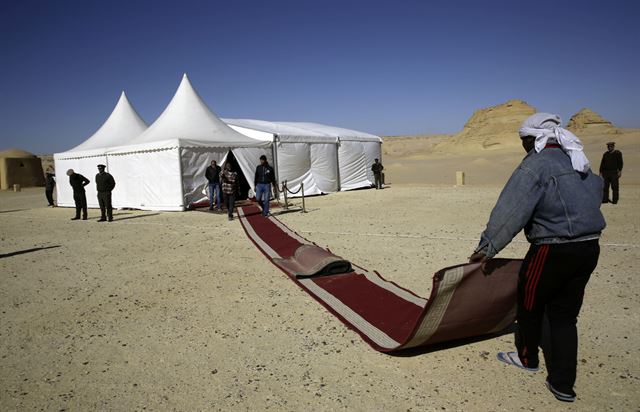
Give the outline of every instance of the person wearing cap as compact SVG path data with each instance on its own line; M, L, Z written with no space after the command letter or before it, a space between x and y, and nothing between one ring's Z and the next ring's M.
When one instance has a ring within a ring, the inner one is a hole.
M491 214L478 246L469 258L470 262L482 263L499 253L522 229L531 245L523 261L519 275L517 297L517 329L515 343L517 352L498 352L498 360L531 372L537 371L539 367L538 348L541 342L543 316L547 316L550 327L550 344L544 346L547 374L546 386L559 401L573 402L577 396L574 391L577 363L577 317L582 306L585 287L599 259L599 237L606 224L600 209L603 181L591 171L580 140L568 130L561 127L560 116L546 113L537 113L525 120L519 132L526 155L503 189Z
M115 187L115 181L111 174L107 173L105 170L106 166L102 164L97 165L99 171L95 178L96 182L97 196L101 212L101 217L97 222L103 222L108 220L109 222L113 222L112 205L112 191Z
M374 175L375 185L376 190L381 189L382 189L382 172L384 168L384 166L379 162L378 158L374 159L374 163L372 164L371 169Z
M228 220L233 220L233 216L235 205L235 197L238 189L237 180L237 173L233 171L231 163L227 162L224 166L224 170L221 175L222 189L224 196L224 200L228 215Z
M80 174L76 173L72 168L67 171L68 178L73 190L73 196L75 204L76 212L75 217L70 220L79 220L82 210L82 219L87 221L88 213L86 195L84 187L91 182L87 178Z
M619 199L619 179L621 176L623 165L623 160L622 153L618 150L615 149L615 142L607 142L607 151L603 154L599 170L600 176L602 176L604 180L604 185L602 203L608 203L617 204ZM612 191L612 197L609 201L609 190L610 186Z
M45 193L48 203L49 208L55 206L53 198L53 192L55 188L56 183L54 170L49 166L46 171L45 176Z
M220 166L218 166L216 161L212 160L210 164L207 168L205 172L205 176L208 181L209 199L209 210L213 210L216 205L218 210L222 210L222 204L220 188L220 174L221 170ZM217 200L217 206L214 200L214 199Z
M276 182L274 169L269 165L266 156L262 155L260 158L260 164L256 167L254 182L256 189L256 200L262 207L262 216L268 216L269 212L269 205L271 194L271 186L274 185L274 193L276 188Z

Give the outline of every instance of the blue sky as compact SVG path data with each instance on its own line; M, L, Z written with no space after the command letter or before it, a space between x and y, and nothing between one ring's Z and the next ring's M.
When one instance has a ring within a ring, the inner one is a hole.
M304 1L129 1L3 0L0 5L0 148L17 147L37 153L61 152L85 140L103 123L123 89L146 122L152 123L170 100L184 71L207 103L220 116L327 123L383 135L458 132L474 110L518 97L542 110L558 113L566 120L582 107L590 107L621 127L640 127L640 1L619 1Z

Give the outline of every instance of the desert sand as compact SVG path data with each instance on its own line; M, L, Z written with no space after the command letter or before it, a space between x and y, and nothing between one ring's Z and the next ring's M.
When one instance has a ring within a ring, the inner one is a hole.
M576 404L561 404L544 387L545 372L525 373L494 360L497 351L513 348L511 334L448 348L394 356L377 353L268 262L246 237L238 221L228 222L225 216L198 212L168 213L117 211L113 224L97 223L98 212L90 209L90 221L71 222L72 209L46 208L42 189L29 189L20 193L0 192L0 342L0 410L463 410L467 411L558 410L638 410L640 370L639 278L638 211L640 187L623 185L620 204L602 206L609 225L602 238L602 256L588 288L579 322L580 346ZM421 184L393 185L383 191L365 190L307 198L308 213L283 214L280 219L309 239L424 296L428 296L434 271L464 261L474 248L501 187L496 185L455 187ZM500 256L521 258L528 247L521 235Z

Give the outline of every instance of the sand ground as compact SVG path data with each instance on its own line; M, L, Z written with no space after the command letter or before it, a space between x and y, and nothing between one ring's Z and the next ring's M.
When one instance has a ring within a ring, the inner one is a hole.
M529 374L495 361L495 352L513 347L510 335L431 352L396 357L377 353L268 262L246 237L238 221L228 222L225 216L196 212L174 213L118 211L112 224L96 223L98 212L90 209L90 221L70 222L71 209L40 207L46 203L41 189L0 193L0 410L394 410L463 410L468 411L557 410L604 411L639 410L640 350L638 248L640 187L623 187L621 204L602 207L609 224L603 237L601 261L590 282L579 323L580 337L578 400L573 406L557 402L544 387L545 372ZM308 238L427 297L434 271L464 261L473 248L501 188L395 185L382 191L366 190L309 198L309 213L284 214L281 219ZM528 246L520 236L500 255L521 258Z

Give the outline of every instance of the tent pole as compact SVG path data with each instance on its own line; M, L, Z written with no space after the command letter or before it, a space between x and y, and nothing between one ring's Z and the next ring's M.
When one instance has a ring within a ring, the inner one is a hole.
M278 188L280 187L278 166L277 147L277 143L278 137L274 133L272 141L272 156L274 163L274 167L276 178L275 176L276 182L276 187ZM280 192L276 193L276 197L279 201L280 198Z
M337 176L337 192L341 191L341 182L340 169L339 154L340 140L339 137L336 143L336 156Z
M181 206L183 211L187 209L185 207L184 186L183 176L182 155L182 148L178 146L178 152L179 170L180 182L181 202L182 202L180 206Z

